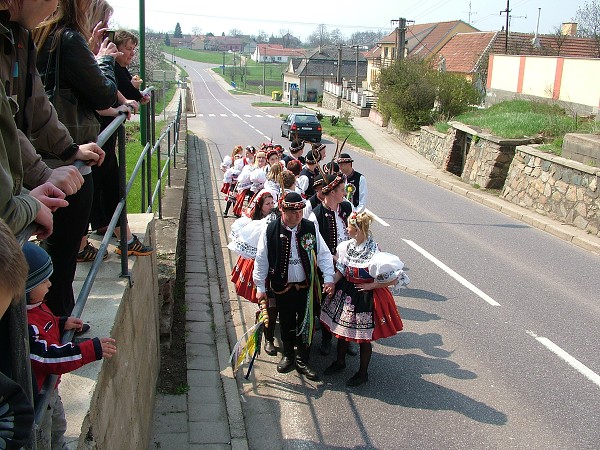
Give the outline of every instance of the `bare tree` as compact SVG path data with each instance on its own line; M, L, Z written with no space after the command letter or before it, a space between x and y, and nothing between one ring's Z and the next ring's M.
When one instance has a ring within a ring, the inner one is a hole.
M341 44L345 44L345 39L340 29L336 28L329 34L331 43L336 45Z
M562 30L558 27L554 27L554 32L552 35L552 40L554 45L555 45L557 53L557 56L560 56L562 47L564 46L565 42L568 37L567 35L562 33Z
M282 39L282 44L284 48L288 48L289 46L289 37L291 34L291 30L289 29L283 29L283 28L279 30L279 33Z
M359 31L352 34L348 40L347 44L354 45L361 45L369 47L372 47L384 37L386 33L380 30L381 31Z
M577 9L575 20L578 24L578 34L583 37L589 37L595 39L596 43L596 50L600 58L600 0L588 0L585 4Z
M259 30L258 34L256 37L256 42L259 43L264 43L268 42L268 37L267 33L263 30Z
M315 31L309 35L308 39L308 43L312 46L318 46L323 47L323 46L331 44L331 40L330 35L325 24L321 24L317 26Z
M244 33L241 30L234 28L230 30L228 34L230 36L235 36L233 37L240 36Z
M197 26L195 26L191 28L193 35L197 36L201 34L201 28Z

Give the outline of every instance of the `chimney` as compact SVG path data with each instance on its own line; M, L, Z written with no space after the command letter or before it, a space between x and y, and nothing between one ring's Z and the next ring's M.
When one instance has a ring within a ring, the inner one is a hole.
M566 22L568 23L563 23L561 27L561 34L567 36L576 36L577 30L577 23L573 22Z

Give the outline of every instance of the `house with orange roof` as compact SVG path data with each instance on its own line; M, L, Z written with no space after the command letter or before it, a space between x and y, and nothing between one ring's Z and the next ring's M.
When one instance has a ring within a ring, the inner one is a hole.
M460 20L422 24L410 24L405 30L405 57L410 58L432 59L446 43L455 35L459 33L476 32L480 30ZM367 77L365 89L376 92L376 81L382 67L387 67L397 60L399 55L399 36L400 30L397 28L377 43L377 47L371 50L366 56L368 63Z
M253 61L261 63L287 63L290 58L297 57L303 57L306 51L305 49L291 48L286 48L280 44L266 44L257 44L256 48L251 57Z

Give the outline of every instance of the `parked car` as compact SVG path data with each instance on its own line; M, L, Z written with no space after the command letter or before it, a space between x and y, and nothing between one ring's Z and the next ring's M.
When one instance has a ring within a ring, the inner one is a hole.
M284 119L281 125L281 136L286 137L291 141L296 138L307 140L313 140L317 142L321 142L322 132L322 128L320 122L314 113L306 113L291 113Z

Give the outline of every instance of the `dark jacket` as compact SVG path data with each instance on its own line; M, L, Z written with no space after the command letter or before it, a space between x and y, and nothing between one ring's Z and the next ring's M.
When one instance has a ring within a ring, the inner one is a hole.
M114 69L118 88L122 95L127 99L131 100L140 101L143 97L142 93L136 88L131 84L132 76L126 67L123 67L116 63Z
M114 58L110 56L104 56L96 58L89 48L83 36L74 30L67 28L61 34L61 48L59 66L60 76L59 80L61 89L69 88L77 98L80 107L94 111L107 109L113 106L117 100L117 85L114 70ZM50 51L55 35L52 31L39 51L37 67L43 80L46 92L53 91L55 84L55 50Z
M69 161L78 150L67 130L59 121L56 112L48 99L42 82L36 68L37 53L29 32L16 23L10 22L7 11L1 11L0 16L0 74L5 94L18 104L19 110L13 117L18 129L18 139L21 150L24 176L23 185L33 188L47 181L52 172L41 159L37 151L42 151L52 155L58 161Z

